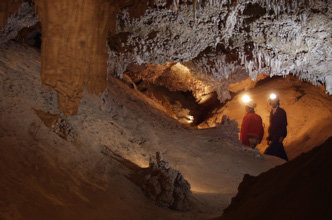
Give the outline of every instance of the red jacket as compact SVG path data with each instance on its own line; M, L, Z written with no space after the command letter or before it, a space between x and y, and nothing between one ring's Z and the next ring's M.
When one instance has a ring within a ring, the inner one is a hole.
M264 135L264 130L262 122L262 118L257 114L252 112L248 112L244 117L242 121L240 136L240 139L244 145L249 146L248 139L250 137L254 137L258 138L259 142L261 141Z

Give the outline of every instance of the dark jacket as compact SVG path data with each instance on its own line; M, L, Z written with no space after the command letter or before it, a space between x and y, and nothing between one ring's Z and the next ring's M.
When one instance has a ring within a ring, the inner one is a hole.
M269 135L268 135L267 139L271 141L278 141L280 137L281 137L285 138L287 135L287 118L285 110L279 107L278 107L275 113L276 114L273 114L273 110L271 110L270 117L270 124L268 130Z
M254 137L261 141L264 135L264 131L262 123L262 118L257 114L252 112L248 112L244 117L242 121L240 136L240 140L241 140L243 145L249 146L248 139L250 137Z

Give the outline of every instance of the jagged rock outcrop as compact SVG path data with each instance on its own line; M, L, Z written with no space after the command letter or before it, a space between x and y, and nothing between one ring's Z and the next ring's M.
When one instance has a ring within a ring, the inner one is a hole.
M332 179L331 175L332 167L330 156L332 153L332 136L325 143L309 152L301 155L293 160L255 177L249 175L245 175L243 180L239 187L239 191L236 197L233 198L231 204L225 210L220 220L244 220L253 219L257 220L274 219L292 220L295 219L332 219L331 208L331 203L332 189L331 191Z
M107 155L116 160L128 168L132 173L126 177L143 190L145 196L159 206L181 211L186 211L193 207L193 200L191 189L190 191L191 186L189 183L179 171L171 168L169 163L163 160L162 152L156 152L156 157L150 157L149 163L149 167L143 168L113 151L110 147L104 145L102 152L103 154ZM143 143L147 140L129 140L133 142Z
M38 21L36 14L35 8L33 7L31 2L26 2L22 3L24 0L16 0L11 3L6 5L6 1L1 1L0 6L1 6L0 15L0 44L5 42L16 37L21 29L31 26L35 25Z
M184 178L182 174L178 171L171 168L170 167L169 163L164 161L161 152L156 152L156 158L152 157L150 159L149 168L145 169L143 173L145 181L143 183L142 188L145 193L147 197L156 202L156 204L160 206L183 211L188 209L190 205L190 198L191 196L190 185Z

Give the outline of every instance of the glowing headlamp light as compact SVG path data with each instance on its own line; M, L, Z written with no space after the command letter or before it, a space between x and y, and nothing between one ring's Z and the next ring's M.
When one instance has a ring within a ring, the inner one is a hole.
M247 103L251 101L251 99L249 95L246 95L242 96L242 101L245 103Z
M270 93L269 99L271 100L275 100L277 97L277 95L273 93L271 95Z

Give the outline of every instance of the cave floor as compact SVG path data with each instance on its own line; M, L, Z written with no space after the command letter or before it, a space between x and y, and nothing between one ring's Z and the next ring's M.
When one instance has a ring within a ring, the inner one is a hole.
M0 113L0 168L1 172L0 185L0 219L142 219L146 220L167 219L204 219L220 216L237 192L237 187L245 174L257 175L284 162L280 159L267 156L261 157L257 156L257 151L249 150L241 145L238 140L230 138L233 133L221 128L199 130L191 128L185 128L178 122L168 116L159 105L117 79L109 78L107 91L99 95L92 95L85 92L77 115L65 117L57 110L57 96L55 92L41 86L40 75L40 53L34 49L16 42L10 42L0 45ZM163 153L164 160L170 163L171 167L181 172L191 185L193 196L191 210L181 212L159 207L145 197L141 189L129 180L132 170L113 157L117 154L141 167L148 167L149 158L159 151ZM114 154L105 153L109 148Z

